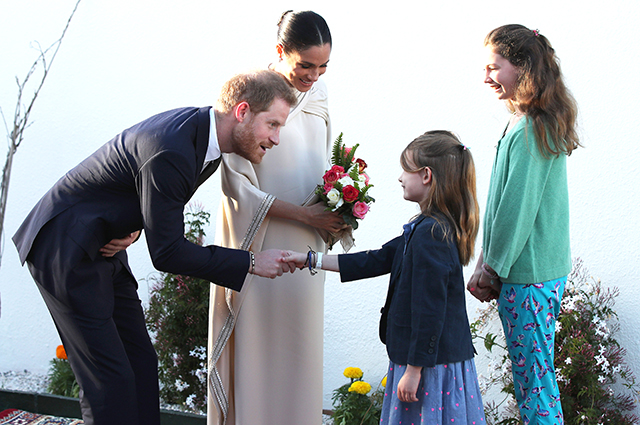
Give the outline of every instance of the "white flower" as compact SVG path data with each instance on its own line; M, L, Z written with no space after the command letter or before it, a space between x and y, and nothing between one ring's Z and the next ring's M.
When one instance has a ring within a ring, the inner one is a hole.
M341 193L335 188L333 188L327 193L328 203L329 206L335 209L342 205L343 200L341 196Z
M598 379L598 380L600 383L604 383L606 380L607 379L603 376L599 376Z
M338 180L338 182L344 187L349 185L353 186L354 185L354 181L353 180L350 176L347 175Z
M572 364L572 360L569 356L565 361L566 364Z
M207 370L203 368L201 369L199 369L194 372L195 375L201 383L205 383L207 379Z
M175 385L178 391L182 391L190 386L189 385L189 384L184 382L181 380L177 380L175 383Z
M188 396L185 402L186 405L191 408L195 408L195 404L194 401L196 397L195 394L192 394Z
M197 358L201 360L205 360L206 358L206 347L197 347L188 354L191 356Z
M562 325L560 321L559 320L555 322L555 331L556 333L561 331L562 327Z

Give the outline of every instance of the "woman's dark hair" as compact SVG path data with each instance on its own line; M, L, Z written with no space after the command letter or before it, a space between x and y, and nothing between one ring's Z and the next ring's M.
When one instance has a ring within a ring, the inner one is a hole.
M557 56L548 39L536 30L531 30L521 25L513 24L499 27L493 30L486 36L484 44L502 56L518 69L518 77L514 99L519 109L532 120L538 148L543 156L556 155L563 153L570 155L572 151L580 145L576 129L577 106L573 97L565 85Z
M314 46L322 46L328 43L332 47L332 40L330 31L325 19L313 11L307 11L295 12L290 10L283 13L278 24L277 43L282 45L285 53L300 52Z

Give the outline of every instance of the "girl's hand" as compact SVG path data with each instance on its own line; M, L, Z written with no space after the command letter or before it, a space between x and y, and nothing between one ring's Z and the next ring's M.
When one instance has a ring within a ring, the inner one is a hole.
M483 258L483 253L481 252L474 272L467 285L467 290L475 297L482 302L487 302L499 297L501 286L499 279L495 280L490 279L482 270Z
M406 370L399 382L398 387L397 394L400 401L409 403L418 401L417 394L419 384L421 380L421 375L422 367L407 365Z
M478 272L476 271L471 277L467 285L467 288L472 295L482 302L487 302L498 298L501 284L498 280L497 283L491 284L491 280L484 275L482 271Z

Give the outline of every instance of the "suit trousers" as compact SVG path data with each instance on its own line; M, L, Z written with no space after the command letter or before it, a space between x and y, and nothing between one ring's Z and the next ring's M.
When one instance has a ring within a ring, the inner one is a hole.
M88 425L159 425L159 393L157 356L147 332L142 307L137 292L137 282L123 262L127 258L123 252L112 258L97 256L92 260L86 254L78 256L81 249L56 223L65 218L57 217L42 228L27 259L28 266L50 312L67 353L70 364L80 387L80 402L84 423Z

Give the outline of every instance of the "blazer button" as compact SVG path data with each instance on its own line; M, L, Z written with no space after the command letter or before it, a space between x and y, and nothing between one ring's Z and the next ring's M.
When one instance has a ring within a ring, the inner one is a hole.
M432 341L436 341L437 339L437 338L434 334L431 338Z
M431 347L435 347L435 341L434 343L433 341L429 343L430 348Z
M429 354L433 354L434 352L434 350L433 349L429 349L428 352Z

